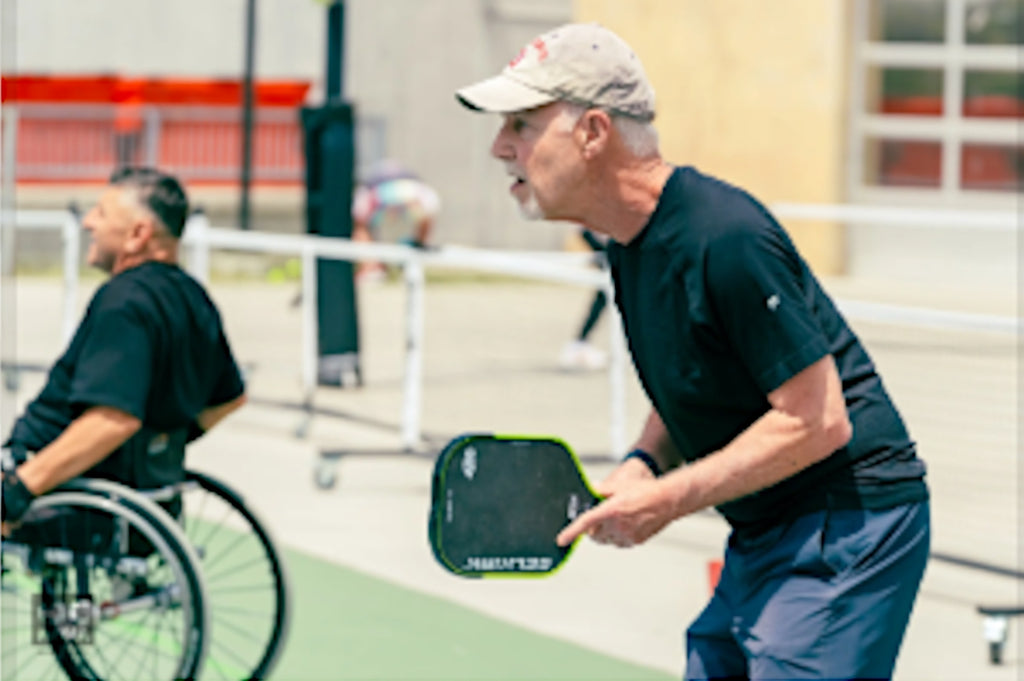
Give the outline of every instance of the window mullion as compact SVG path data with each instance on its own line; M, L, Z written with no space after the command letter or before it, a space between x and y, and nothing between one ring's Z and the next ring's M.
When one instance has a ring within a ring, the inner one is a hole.
M868 65L866 54L869 35L868 25L869 17L869 0L855 0L853 16L853 49L851 73L851 84L852 114L848 134L848 170L847 186L852 195L858 194L866 184L865 149L866 140L865 119L868 114L868 104L866 86L866 72Z
M914 43L893 43L869 42L864 45L864 56L865 64L871 64L889 67L897 66L902 67L944 67L948 54L946 47L942 45L925 45Z
M943 105L944 132L943 136L941 182L942 192L949 197L960 192L961 163L961 147L963 135L963 105L965 58L966 53L964 39L965 34L966 0L947 0L946 11L946 62L944 70Z

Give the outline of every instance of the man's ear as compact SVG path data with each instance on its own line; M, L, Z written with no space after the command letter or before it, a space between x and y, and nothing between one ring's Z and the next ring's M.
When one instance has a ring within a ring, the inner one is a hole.
M580 131L581 139L581 150L584 158L590 160L599 154L607 145L611 134L612 122L608 113L599 109L589 109L583 113L576 128Z
M149 216L142 214L136 216L130 225L125 243L125 250L131 254L136 254L142 252L145 248L147 243L154 238L156 230L156 226L153 219Z

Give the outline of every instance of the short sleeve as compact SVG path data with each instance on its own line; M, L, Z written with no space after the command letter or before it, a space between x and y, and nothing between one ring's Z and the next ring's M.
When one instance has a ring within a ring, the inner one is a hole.
M232 354L226 338L221 334L220 351L223 356L222 368L210 396L207 406L217 406L234 400L244 393L244 381L239 368Z
M779 229L767 225L762 229L735 230L713 241L708 248L706 260L706 288L716 317L724 335L750 373L757 385L766 395L828 353L828 344L804 290L805 277L810 276L795 250Z
M130 305L121 307L101 306L93 312L72 377L68 399L71 404L83 407L102 406L116 408L140 419L144 419L152 376L153 340L143 318Z

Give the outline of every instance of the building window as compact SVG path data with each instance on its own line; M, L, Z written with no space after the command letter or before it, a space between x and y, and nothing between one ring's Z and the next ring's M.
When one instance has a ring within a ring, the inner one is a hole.
M851 191L855 199L932 198L943 195L955 203L975 199L998 202L1015 199L1024 187L1024 157L1020 134L1024 110L1024 49L1024 13L1021 0L854 0L855 14L850 138Z

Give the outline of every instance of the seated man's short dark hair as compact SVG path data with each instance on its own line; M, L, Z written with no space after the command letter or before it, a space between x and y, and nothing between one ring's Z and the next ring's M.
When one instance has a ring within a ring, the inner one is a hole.
M180 238L183 232L189 209L188 200L183 188L176 178L153 168L126 166L113 171L109 184L117 186L129 186L137 189L140 202L155 214L158 219L173 237Z

